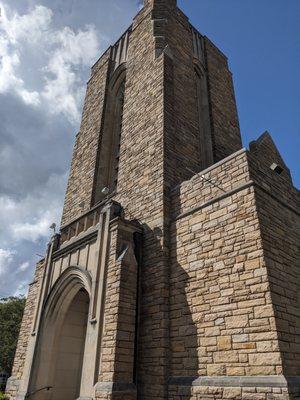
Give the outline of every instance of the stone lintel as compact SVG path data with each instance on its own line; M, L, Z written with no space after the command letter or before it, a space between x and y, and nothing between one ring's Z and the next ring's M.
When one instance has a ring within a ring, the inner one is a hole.
M135 384L131 383L127 383L103 382L98 382L95 388L96 394L105 392L106 393L136 393L137 389Z
M275 375L268 376L214 376L192 377L173 377L169 379L169 385L188 386L197 386L230 387L261 387L284 388L296 389L300 391L300 376L286 377L282 375L279 376Z

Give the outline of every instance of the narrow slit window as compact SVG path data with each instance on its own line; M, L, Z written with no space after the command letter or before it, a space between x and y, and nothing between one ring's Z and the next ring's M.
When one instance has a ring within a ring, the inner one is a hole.
M197 103L198 125L199 132L200 150L200 164L203 170L213 164L213 153L212 146L211 127L210 120L209 103L207 83L205 71L200 70L200 68L195 68L195 77L196 89Z
M94 204L95 204L102 200L107 196L113 193L116 189L118 181L120 154L121 132L122 134L125 91L125 69L116 77L112 77L108 90L107 98L107 102L104 119L104 125L100 145L100 152L98 156L98 164L94 192Z

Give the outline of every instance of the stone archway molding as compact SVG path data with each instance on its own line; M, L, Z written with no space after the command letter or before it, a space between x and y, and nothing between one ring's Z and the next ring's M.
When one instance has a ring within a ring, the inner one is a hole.
M90 300L91 299L92 285L92 279L89 272L77 266L69 266L62 274L52 288L46 299L42 310L40 326L37 339L37 344L33 358L32 370L30 374L31 378L29 382L27 393L32 393L44 386L53 387L53 382L55 371L55 358L57 354L55 350L58 347L59 339L57 334L60 330L66 315L73 300L80 290L85 290ZM89 307L89 315L90 313L90 305Z
M42 317L43 321L49 318L55 318L60 311L62 311L62 307L64 308L69 305L76 294L80 289L85 289L91 300L92 286L92 280L91 276L89 272L77 266L70 266L63 272L52 288L45 302L42 313Z

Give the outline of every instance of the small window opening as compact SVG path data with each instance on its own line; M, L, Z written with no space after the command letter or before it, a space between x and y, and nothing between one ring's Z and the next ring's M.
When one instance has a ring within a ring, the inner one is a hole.
M275 163L274 163L270 166L271 170L272 170L279 175L281 175L283 173L284 169L279 165Z

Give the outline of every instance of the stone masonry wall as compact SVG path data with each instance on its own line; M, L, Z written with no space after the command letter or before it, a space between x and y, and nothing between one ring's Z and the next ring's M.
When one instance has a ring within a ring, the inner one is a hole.
M166 323L167 319L167 309L165 302L168 298L164 243L165 237L163 171L164 155L163 136L164 118L163 114L164 100L163 84L164 78L164 55L155 59L155 41L153 35L153 26L150 9L144 8L134 20L128 51L125 98L120 153L119 173L116 200L124 207L126 219L137 219L144 227L143 250L142 286L140 325L138 363L139 361L138 378L139 395L146 399L163 399L166 391L165 381L166 373L166 357L168 332Z
M300 278L299 249L299 192L292 186L287 174L280 176L270 169L270 161L280 163L279 153L269 144L270 154L265 155L256 150L255 154L241 150L197 175L173 190L172 246L170 331L172 349L169 394L170 399L234 398L241 399L291 398L300 391L291 386L289 395L286 381L267 386L268 374L272 382L273 376L299 376L299 305ZM264 376L264 387L244 384L229 386L231 377L248 377ZM225 388L212 383L203 384L191 383L201 376L229 377L224 382Z
M257 387L228 387L206 386L196 386L191 389L179 388L171 385L170 390L169 400L198 400L209 399L216 400L218 399L235 400L287 400L290 398L289 393L287 388Z
M189 22L186 16L179 9L175 9L171 14L166 23L165 31L167 47L165 63L164 121L165 131L165 139L164 143L165 153L165 187L170 188L194 175L194 173L200 170L200 140L195 76L195 66L193 56L193 47L192 34Z
M246 152L240 152L209 170L203 175L224 190L221 190L201 178L200 174L181 185L179 197L174 192L175 221L172 226L171 311L172 376L225 375L274 375L282 373L282 364L268 279L268 274L263 253L262 243L253 187L250 182ZM178 210L191 212L178 217ZM223 191L227 192L236 188L236 192L226 195ZM248 183L249 187L237 187ZM219 194L224 198L216 198Z
M126 391L133 386L135 379L134 374L135 364L134 366L136 323L137 281L138 271L138 267L133 252L133 234L128 230L124 229L122 221L115 221L111 227L110 249L106 282L105 306L101 346L100 369L97 399L106 399L108 394L105 390L105 385L100 391L101 383L111 383L127 385ZM132 399L136 398L136 389L130 394L124 392L123 397L127 394L128 398ZM113 390L109 394L111 399L116 399L120 396Z
M11 399L15 399L18 387L19 380L21 379L23 374L25 361L28 342L30 336L32 332L33 319L34 317L37 305L39 289L44 268L44 259L38 263L36 268L34 280L32 284L30 285L25 307L24 313L20 330L18 342L13 366L12 375L8 382L7 389L7 395L9 395Z
M241 138L234 90L231 71L229 72L227 59L215 45L207 38L205 38L205 45L208 79L209 91L211 106L211 113L213 133L214 161L216 162L226 157L242 148Z
M258 151L249 154L250 175L256 184L256 199L262 235L264 253L270 279L272 299L275 307L276 324L280 342L280 348L283 354L284 371L287 376L300 375L300 253L300 192L292 186L290 175L288 170L279 175L270 169L271 162L275 162L283 166L281 157L275 150L270 137L265 140L269 143L263 154Z
M91 207L93 192L94 178L97 161L98 146L99 144L102 118L104 107L106 85L109 63L110 48L92 68L92 76L88 83L80 131L77 135L73 155L70 174L66 194L61 224L64 225L76 218Z

